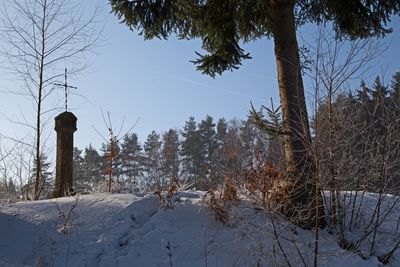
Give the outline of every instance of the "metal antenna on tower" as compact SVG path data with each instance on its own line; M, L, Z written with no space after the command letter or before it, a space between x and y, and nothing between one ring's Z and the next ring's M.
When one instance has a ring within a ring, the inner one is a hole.
M67 111L68 97L68 89L77 89L77 87L72 86L68 85L67 80L67 68L65 68L65 82L64 84L60 83L54 83L54 85L64 87L65 93L65 111Z

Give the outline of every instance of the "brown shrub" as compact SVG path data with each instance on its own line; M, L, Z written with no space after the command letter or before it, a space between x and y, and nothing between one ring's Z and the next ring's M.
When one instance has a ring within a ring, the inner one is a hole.
M172 198L177 191L178 189L178 187L175 182L172 182L170 185L166 194L163 194L163 192L159 190L155 191L154 194L158 196L160 201L161 207L165 209L169 208L173 208Z
M224 184L222 188L209 190L206 194L206 197L209 197L208 205L215 215L216 219L225 224L227 223L229 218L228 214L228 210L229 206L238 202L239 201L238 190L238 186L236 182L232 179L227 176L224 176Z
M255 202L261 204L263 208L268 204L274 206L278 205L279 206L283 205L287 199L288 194L290 185L285 179L283 172L277 168L271 163L267 162L262 162L257 156L255 165L252 163L246 177L247 182L246 187L251 197Z

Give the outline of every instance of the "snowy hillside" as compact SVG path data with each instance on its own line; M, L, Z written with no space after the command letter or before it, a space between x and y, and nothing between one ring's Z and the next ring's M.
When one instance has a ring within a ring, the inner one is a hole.
M1 204L0 209L0 266L180 266L184 267L211 266L284 266L289 262L292 266L312 266L314 242L314 233L297 228L277 217L272 218L268 213L255 209L251 203L243 201L228 208L229 220L225 225L215 219L213 212L204 203L204 192L182 192L173 197L173 209L160 208L160 200L154 195L138 196L127 194L99 194L31 202L21 202L13 204ZM360 254L341 249L334 235L322 229L321 233L319 266L383 266L375 256L361 258ZM377 238L377 250L386 251L390 249L389 241L398 239L396 224L399 214L399 207L395 206L392 218L388 216L385 226ZM387 266L400 266L400 255L397 251ZM364 197L369 201L363 203L373 203L375 196L371 194Z

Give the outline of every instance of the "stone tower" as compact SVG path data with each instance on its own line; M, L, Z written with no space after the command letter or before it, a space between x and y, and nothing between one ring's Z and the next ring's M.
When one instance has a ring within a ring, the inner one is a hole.
M68 195L72 193L73 187L73 133L77 130L76 125L77 119L73 113L66 111L57 116L55 119L55 129L57 133L56 172L56 177L55 188L53 194L53 198L62 197Z

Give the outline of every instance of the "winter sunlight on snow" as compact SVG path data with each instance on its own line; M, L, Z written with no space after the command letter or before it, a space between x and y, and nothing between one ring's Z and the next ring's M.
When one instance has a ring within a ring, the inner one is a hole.
M0 267L267 267L271 266L306 267L365 267L400 266L400 1L296 0L82 0L0 0Z

